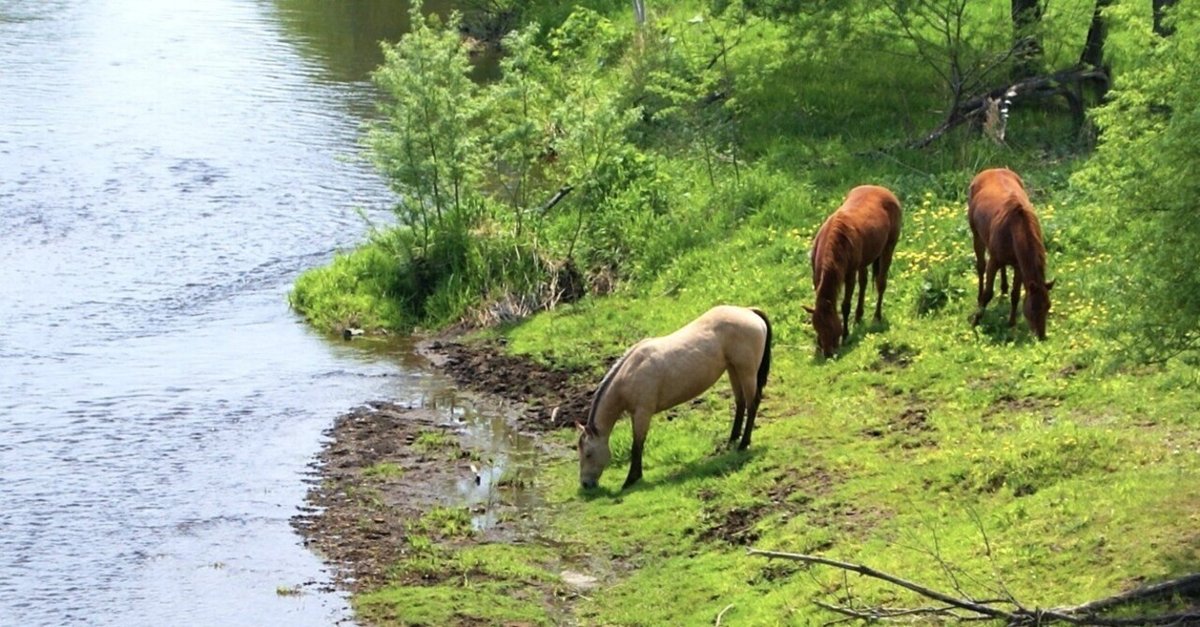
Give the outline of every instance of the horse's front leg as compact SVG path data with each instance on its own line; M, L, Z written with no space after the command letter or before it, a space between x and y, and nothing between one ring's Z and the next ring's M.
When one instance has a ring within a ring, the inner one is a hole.
M973 315L971 320L973 325L978 324L987 305L994 296L994 285L996 273L999 269L999 265L993 260L988 261L985 274L986 274L985 283L981 285L982 289L979 295L978 302L978 309Z
M867 281L867 267L865 266L858 271L858 300L855 315L855 323L861 323L864 313L864 304Z
M1009 327L1015 327L1017 322L1018 306L1020 298L1022 282L1022 277L1018 268L1014 268L1011 298L1011 308L1009 322ZM1001 287L1003 293L1004 288L1003 283Z
M890 265L894 251L894 246L887 249L873 267L875 275L874 276L877 293L877 301L875 315L875 322L882 322L882 303L887 286L887 282Z
M848 338L849 332L849 319L853 294L854 282L852 274L846 280L844 286L844 294L842 306L843 329L842 330L841 340L844 341Z
M976 232L973 223L971 227L973 238L973 244L975 256L975 267L977 275L977 299L981 300L984 289L984 277L986 265L986 247L984 242L977 232Z
M642 463L644 446L650 422L651 413L640 409L632 415L633 429L633 440L631 452L631 464L629 473L622 489L626 489L639 481L642 477Z

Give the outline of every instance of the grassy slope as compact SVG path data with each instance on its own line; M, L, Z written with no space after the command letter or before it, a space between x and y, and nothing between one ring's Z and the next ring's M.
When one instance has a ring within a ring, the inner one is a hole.
M776 331L775 361L753 447L743 454L719 450L728 429L730 395L723 382L698 401L655 419L647 444L645 481L627 494L616 492L627 468L630 433L624 422L613 435L614 459L598 494L580 494L573 458L548 466L540 479L556 512L547 534L604 577L604 586L573 603L574 619L585 624L710 624L731 603L722 624L800 624L831 619L811 601L852 595L864 602L894 605L920 604L868 580L745 556L744 546L817 553L874 566L946 590L956 586L934 556L957 567L959 586L977 596L995 596L1001 584L1026 605L1069 604L1196 569L1200 560L1200 465L1193 407L1200 406L1196 373L1183 369L1119 371L1105 367L1117 347L1098 330L1110 318L1099 296L1114 268L1103 243L1088 239L1090 211L1066 182L1075 162L1055 149L1069 133L1058 116L1017 111L1006 149L955 136L926 152L854 157L853 152L894 142L936 124L935 97L910 90L922 71L911 65L835 57L788 62L786 32L766 24L732 56L742 71L743 129L748 152L740 193L713 192L698 161L671 164L677 202L748 213L721 242L682 254L656 278L603 299L588 299L501 330L513 352L588 366L597 381L610 360L638 338L670 332L717 302L760 306L771 315ZM815 359L812 333L802 308L812 297L807 251L815 230L851 185L868 182L889 185L904 202L905 222L885 304L885 325L859 325L837 359ZM1057 278L1047 343L1033 342L1026 328L1006 328L1007 304L998 297L977 332L967 325L976 290L963 193L975 170L1005 164L1025 175L1048 237L1050 278ZM491 621L557 622L536 596L515 593L545 579L555 559L541 546L506 547L487 583L385 590L356 600L364 615L381 623L441 623L470 616ZM941 309L918 315L918 302L940 294L950 299ZM463 606L476 591L497 602ZM884 86L861 98L862 85ZM568 446L574 435L551 434ZM673 16L683 22L694 7Z
M923 198L910 190L901 255L894 268L883 328L858 327L840 357L826 362L813 357L813 339L798 308L810 296L803 250L820 216L834 205L797 207L794 223L741 229L725 245L681 258L675 273L638 294L590 302L548 314L508 331L513 350L537 355L550 351L586 363L613 355L636 336L666 333L715 302L755 304L772 314L777 335L776 358L753 448L747 453L717 452L728 430L729 395L723 383L670 422L657 417L648 442L646 484L624 495L616 492L627 466L630 434L623 424L614 435L614 465L604 479L605 495L580 497L573 460L546 471L559 512L556 530L596 554L618 557L639 567L580 608L587 623L652 624L709 622L730 602L726 625L801 621L815 612L810 600L840 588L840 574L814 571L813 575L744 555L739 544L754 538L757 547L819 553L863 562L947 589L953 588L929 552L965 569L964 588L984 597L1000 582L1028 605L1065 604L1109 594L1142 579L1155 580L1196 568L1200 547L1200 495L1189 489L1200 477L1193 411L1200 397L1178 385L1195 373L1106 374L1093 360L1105 351L1091 331L1102 312L1083 289L1078 275L1060 271L1049 341L1034 343L1026 330L1008 331L1001 311L993 310L977 335L965 324L974 298L959 298L931 316L915 314L922 267L927 263L952 263L954 285L974 295L961 199ZM864 600L900 604L868 581L853 581L854 592ZM1064 251L1050 256L1051 269L1086 265L1090 260ZM1048 226L1069 219L1070 208L1042 206Z

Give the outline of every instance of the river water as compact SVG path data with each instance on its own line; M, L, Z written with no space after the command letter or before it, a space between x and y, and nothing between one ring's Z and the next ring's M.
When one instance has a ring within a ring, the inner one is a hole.
M378 62L377 39L397 36L405 26L403 2L326 0L0 0L0 625L326 625L347 620L346 600L332 591L319 559L305 550L287 522L304 498L306 469L334 415L364 400L422 395L423 373L394 349L371 350L314 333L286 307L286 292L301 270L326 262L336 249L361 240L366 229L355 208L384 221L392 199L383 181L356 154L361 121L374 107L366 72ZM301 595L278 594L297 585Z

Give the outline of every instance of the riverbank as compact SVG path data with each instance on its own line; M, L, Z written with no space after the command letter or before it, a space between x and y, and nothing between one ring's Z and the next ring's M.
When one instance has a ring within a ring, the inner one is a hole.
M542 512L520 541L480 543L460 531L471 513L432 508L405 521L399 556L380 585L355 595L355 607L368 623L801 624L845 619L830 608L917 608L928 601L836 570L769 561L746 548L805 553L868 566L966 597L1015 599L1026 607L1064 607L1194 572L1200 562L1200 495L1185 487L1200 483L1199 380L1193 354L1154 350L1194 335L1147 335L1150 314L1191 312L1188 302L1168 308L1158 278L1184 275L1141 263L1154 230L1137 200L1109 182L1116 169L1092 156L1139 163L1141 147L1093 149L1086 131L1054 101L1013 104L1002 143L962 126L921 150L911 146L947 115L944 85L912 56L928 48L921 32L895 38L894 16L881 6L831 30L843 11L796 12L779 5L699 13L688 3L663 3L654 28L637 28L623 5L577 12L541 38L532 31L513 41L502 81L477 89L461 81L461 64L403 65L431 51L453 59L459 40L432 26L411 39L386 69L391 98L400 109L444 112L443 146L489 162L459 169L460 160L399 151L432 125L399 117L375 146L409 199L403 224L299 280L291 302L316 325L391 329L494 323L445 364L461 379L525 403L518 416L546 451L532 476ZM756 306L770 314L776 344L751 448L726 449L732 400L725 384L651 420L641 484L617 490L630 461L631 433L623 421L611 435L613 459L597 490L580 492L573 430L547 428L586 416L584 400L541 399L536 390L596 386L608 364L641 338L668 334L717 303ZM870 183L891 188L903 204L903 222L879 322L856 323L834 358L814 356L810 248L819 227L853 186ZM966 209L969 182L981 168L1005 166L1021 174L1042 228L1047 279L1054 280L1047 339L1038 342L1022 320L1010 327L1004 298L976 317L978 285ZM1089 1L1045 31L1048 68L1072 65L1095 8ZM960 19L993 34L1003 56L1010 24L981 3ZM459 87L458 107L419 107L444 84ZM456 176L469 194L451 207L433 184ZM543 380L504 366L514 360L562 374ZM1128 613L1186 610L1198 601L1185 597ZM599 588L582 595L562 572L593 576ZM997 64L989 83L1003 84L1009 69ZM477 116L496 125L470 126Z
M571 373L500 353L498 343L463 344L445 339L419 343L417 351L461 386L449 402L402 404L385 401L369 402L338 417L326 434L328 441L315 461L305 508L291 521L308 546L333 566L337 584L354 595L352 602L360 620L373 624L503 624L562 623L571 600L594 585L595 577L574 570L580 566L545 531L547 513L540 495L538 474L547 467L558 467L571 452L535 435L563 425L554 417L572 415L588 403L588 391L571 383ZM505 460L498 460L495 438L472 438L465 413L484 406L513 430L500 430L508 448ZM524 460L512 455L514 436L527 444Z
M654 420L647 451L647 476L634 490L616 491L628 460L629 436L623 422L613 434L614 461L599 491L579 493L571 428L558 428L587 402L588 387L612 356L598 339L618 332L654 335L691 304L665 308L617 297L547 313L517 327L463 340L424 342L418 350L469 392L449 403L490 407L527 436L536 453L492 478L485 469L494 450L472 438L446 407L372 402L337 419L320 458L306 513L294 521L311 546L339 568L338 582L350 592L358 621L368 625L447 624L650 624L710 622L723 611L723 624L776 624L832 619L813 602L835 596L859 603L920 603L864 579L846 588L839 574L746 556L746 547L813 553L870 564L934 586L977 595L999 585L1031 607L1077 603L1186 573L1200 556L1196 495L1180 488L1200 474L1200 440L1187 426L1193 391L1160 394L1152 408L1142 402L1142 390L1160 388L1180 373L1102 374L1093 368L1060 362L1034 344L986 341L965 389L939 375L973 350L965 334L932 341L918 328L926 323L898 311L892 328L855 332L843 358L819 363L789 343L786 324L752 448L743 452L722 450L730 399L723 386ZM487 500L464 498L454 486L495 485ZM1149 612L1196 606L1186 595L1167 606L1141 606ZM957 316L938 327L959 327Z

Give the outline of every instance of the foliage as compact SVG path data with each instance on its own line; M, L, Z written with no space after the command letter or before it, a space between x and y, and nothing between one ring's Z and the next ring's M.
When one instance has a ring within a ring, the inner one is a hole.
M938 268L928 271L921 281L916 302L916 310L918 314L923 315L935 312L945 307L953 300L963 297L967 290L955 285L955 278L946 266L939 266Z
M418 250L426 254L436 238L443 235L449 238L470 228L474 217L469 213L475 208L476 158L480 130L475 122L475 85L468 76L470 67L463 43L453 29L443 27L437 15L424 16L419 0L410 6L411 31L398 44L384 44L384 64L373 75L375 82L389 97L382 106L384 117L371 128L367 141L377 162L400 199L396 209L402 222L413 226L419 235ZM449 22L457 22L457 15L452 15Z
M934 72L950 98L950 110L954 109L963 99L981 90L1012 59L1013 49L1010 39L997 36L1004 31L993 26L997 20L996 8L1001 9L1000 16L1006 7L999 3L990 3L992 11L968 11L968 0L888 0L883 3L892 16L896 29L913 47L916 58Z
M1200 213L1195 209L1200 185L1191 166L1200 156L1196 140L1200 125L1200 42L1185 36L1159 37L1152 32L1149 17L1128 2L1115 5L1108 15L1152 45L1125 51L1125 64L1108 102L1095 112L1095 119L1102 131L1100 147L1074 180L1088 195L1097 224L1107 225L1113 269L1110 304L1115 313L1110 331L1128 340L1128 353L1144 361L1161 361L1178 356L1193 361L1200 357L1200 280L1195 269L1200 266ZM1190 5L1180 5L1174 21L1186 28L1200 25L1200 12Z
M375 233L366 243L351 251L335 255L331 265L312 269L300 276L289 296L291 306L301 312L320 328L339 331L348 328L362 328L371 330L405 328L415 323L407 298L420 293L421 287L407 257L407 248L400 239L401 231L388 234Z

